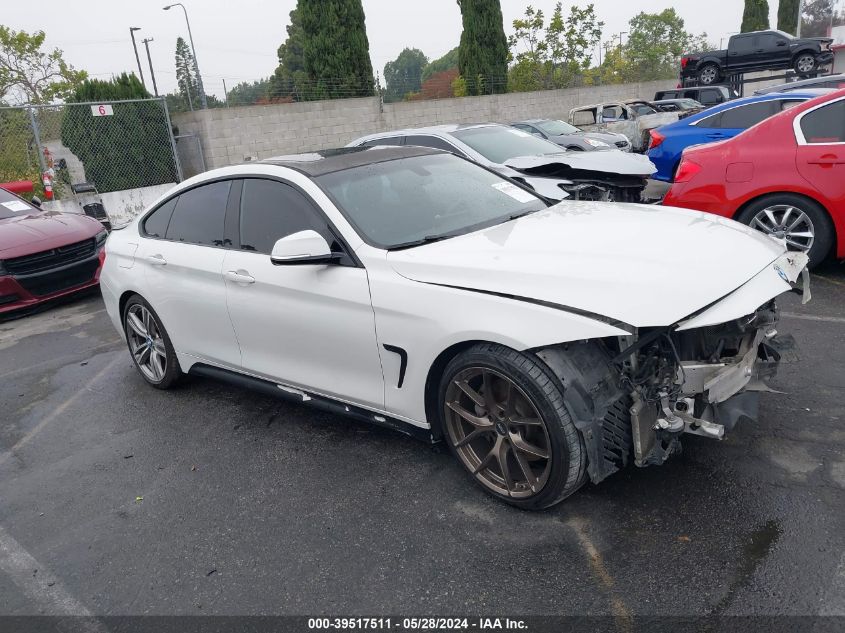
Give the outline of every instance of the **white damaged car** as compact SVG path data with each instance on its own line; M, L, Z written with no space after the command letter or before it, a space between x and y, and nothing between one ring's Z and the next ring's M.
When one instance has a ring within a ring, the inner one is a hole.
M498 498L523 508L541 509L563 500L589 479L597 483L626 465L659 465L679 449L681 436L692 433L718 439L742 417L755 418L758 392L765 390L789 341L776 335L776 296L794 290L808 296L805 254L788 252L783 243L730 220L691 211L639 205L565 201L551 207L531 191L456 155L420 147L375 147L326 151L213 170L181 183L108 240L101 285L109 316L124 337L141 376L154 387L169 388L185 373L219 378L445 443L476 482Z

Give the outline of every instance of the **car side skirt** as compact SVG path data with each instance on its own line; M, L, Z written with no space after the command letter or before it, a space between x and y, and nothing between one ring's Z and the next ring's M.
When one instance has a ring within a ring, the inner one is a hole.
M237 372L201 363L194 363L188 373L192 375L201 376L229 383L274 397L314 407L325 411L394 430L427 443L435 443L431 428L423 428L393 417L317 394Z

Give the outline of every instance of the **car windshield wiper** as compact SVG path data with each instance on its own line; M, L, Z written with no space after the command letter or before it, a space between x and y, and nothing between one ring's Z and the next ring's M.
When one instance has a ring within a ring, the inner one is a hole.
M525 210L511 214L507 218L508 221L518 219L534 212L538 211L538 209L529 209Z
M446 234L441 235L433 235L424 237L420 239L398 244L389 248L388 250L401 250L418 246L443 240L453 236Z

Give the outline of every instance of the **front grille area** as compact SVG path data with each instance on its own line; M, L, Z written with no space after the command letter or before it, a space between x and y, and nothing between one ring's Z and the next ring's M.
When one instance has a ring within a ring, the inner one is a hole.
M86 240L57 248L3 261L3 266L11 275L28 275L49 270L87 259L93 256L96 250L95 239L91 238Z
M78 264L69 266L59 271L53 271L15 279L21 286L33 295L42 296L84 284L93 280L100 263L98 258L90 261L83 261Z

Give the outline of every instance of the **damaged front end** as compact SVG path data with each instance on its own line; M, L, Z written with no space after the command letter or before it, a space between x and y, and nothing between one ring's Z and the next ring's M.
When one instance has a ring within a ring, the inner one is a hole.
M570 152L547 156L536 156L515 158L507 161L505 166L534 180L541 179L555 179L567 183L560 186L572 200L631 202L639 202L648 179L657 169L646 156L615 151L603 152Z
M681 450L681 435L691 434L719 440L742 419L757 420L759 391L773 391L767 384L776 374L780 361L793 357L794 339L777 333L778 309L772 298L754 312L728 322L685 329L683 323L670 326L634 329L630 335L609 339L564 344L536 351L562 382L569 412L582 435L588 455L588 474L595 484L632 462L637 466L659 465ZM790 282L794 290L809 298L809 277L803 274L803 286Z

